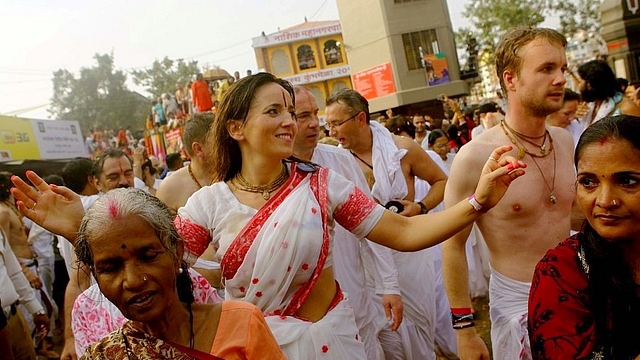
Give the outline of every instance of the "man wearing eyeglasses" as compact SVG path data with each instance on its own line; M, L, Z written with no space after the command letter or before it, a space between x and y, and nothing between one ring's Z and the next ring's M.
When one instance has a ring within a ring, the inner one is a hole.
M337 281L349 296L349 302L352 307L359 331L360 338L364 344L368 360L383 360L387 352L394 353L393 347L401 344L399 336L395 331L401 324L403 317L403 305L398 285L397 273L390 249L368 241L363 242L341 226L336 224L334 238L334 271ZM331 169L348 179L369 194L367 182L354 159L347 150L330 145L316 143L320 130L316 97L304 87L295 87L296 109L296 118L298 122L298 131L294 143L294 154L298 157ZM366 284L365 267L375 278L376 285L380 285L382 296L382 307L377 306L373 299L374 288Z
M337 139L342 147L348 150L356 161L364 174L373 178L372 195L378 202L389 207L393 203L401 215L410 216L426 213L442 201L447 178L440 168L420 146L412 139L393 135L377 122L370 120L368 101L358 92L348 89L343 89L333 93L327 100L325 112L329 135ZM400 290L406 311L399 331L401 335L406 358L425 359L435 359L435 272L433 261L424 261L432 256L424 251L413 253L403 253L392 251L394 263L398 270ZM431 187L425 198L415 203L415 176L429 182Z

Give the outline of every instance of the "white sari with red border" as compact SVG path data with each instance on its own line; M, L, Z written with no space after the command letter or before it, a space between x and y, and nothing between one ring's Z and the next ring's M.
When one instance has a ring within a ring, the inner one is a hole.
M221 258L222 271L227 299L248 301L258 306L266 316L266 320L288 359L365 359L364 349L359 337L352 310L340 291L327 315L315 323L296 317L295 313L306 299L323 269L332 266L331 252L334 220L356 235L363 237L371 231L385 211L345 178L329 170L302 164L303 170L293 163L289 180L260 210L256 210L239 202L225 183L217 183L202 189L193 195L179 213L176 224L185 241L185 251L198 257L212 240L218 247L217 255Z

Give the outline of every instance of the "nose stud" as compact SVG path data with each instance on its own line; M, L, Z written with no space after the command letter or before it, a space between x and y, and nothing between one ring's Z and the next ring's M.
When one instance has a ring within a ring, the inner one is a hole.
M147 282L145 281L147 281L147 277L145 276L143 276L143 281Z
M616 206L618 205L617 200L613 200L612 203L615 207Z

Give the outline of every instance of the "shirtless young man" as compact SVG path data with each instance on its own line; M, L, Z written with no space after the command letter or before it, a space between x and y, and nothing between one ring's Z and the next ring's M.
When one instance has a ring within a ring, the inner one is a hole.
M563 129L545 126L546 116L560 109L563 103L564 74L567 64L565 53L566 38L554 30L538 28L516 28L507 32L501 40L495 52L497 74L508 100L506 118L502 124L489 129L461 148L454 160L445 194L445 204L449 206L471 195L478 180L482 165L496 146L513 144L511 155L518 157L528 165L530 169L517 186L509 189L502 202L476 222L487 243L492 271L489 288L493 359L498 360L531 359L526 322L528 294L535 265L549 249L554 247L569 235L571 207L574 197L573 188L575 173L572 166L573 150L571 135ZM452 321L457 332L459 356L463 360L490 359L487 347L474 328L471 313L465 245L471 226L443 243L443 264L445 285L452 309Z

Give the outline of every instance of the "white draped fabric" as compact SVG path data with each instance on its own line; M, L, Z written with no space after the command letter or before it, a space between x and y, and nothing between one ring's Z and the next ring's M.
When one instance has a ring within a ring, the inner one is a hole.
M527 327L528 301L531 284L518 281L508 278L491 268L491 275L489 284L491 296L490 302L491 336L494 359L513 359L528 360L532 358Z
M404 319L398 331L401 337L406 358L415 359L435 359L435 337L436 315L435 276L434 261L426 250L409 253L392 251L394 260L398 271L398 278L402 297L404 304ZM383 204L394 199L404 199L408 193L407 183L401 168L401 160L408 151L404 149L398 149L389 131L376 122L371 122L370 127L373 139L372 155L373 171L375 182L372 191L374 198ZM376 297L377 301L381 301L380 295Z
M197 191L179 211L178 228L186 242L186 251L199 256L211 240L218 248L227 299L250 301L262 310L273 333L288 359L365 359L364 350L346 295L335 299L334 306L321 320L314 323L295 317L295 312L304 301L322 270L333 265L331 254L334 220L359 237L363 237L370 232L382 215L384 209L372 201L351 183L339 175L323 168L313 172L309 169L301 170L294 165L288 182L258 211L239 202L225 183L216 183ZM209 236L205 239L194 237L193 226L206 228Z

